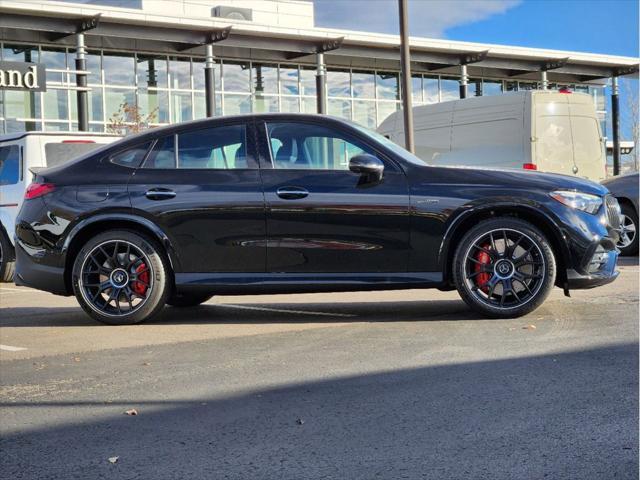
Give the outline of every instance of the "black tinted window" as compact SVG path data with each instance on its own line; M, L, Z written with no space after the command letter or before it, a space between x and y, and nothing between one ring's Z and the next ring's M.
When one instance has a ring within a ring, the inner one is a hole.
M131 148L116 154L109 159L113 163L124 166L133 168L137 168L143 160L150 147L152 142L147 142L147 143L135 146Z
M283 123L269 123L268 128L272 157L275 168L286 169L346 170L349 168L349 159L356 155L364 153L375 154L373 150L359 141L349 138L339 131L319 125Z
M246 129L244 125L232 125L186 132L165 137L158 142L145 163L145 168L152 168L209 169L232 169L257 168L256 160L247 155Z
M154 147L144 164L144 168L167 169L171 169L176 167L175 142L175 135L170 135L158 139Z
M20 149L18 145L12 145L8 146L0 147L0 185L10 185L18 183L20 179Z

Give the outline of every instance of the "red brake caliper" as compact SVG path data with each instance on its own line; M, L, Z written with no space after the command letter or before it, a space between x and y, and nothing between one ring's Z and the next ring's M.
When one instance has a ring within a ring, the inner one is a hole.
M149 273L146 264L142 263L136 268L135 273L139 275L137 277L140 281L133 281L131 287L135 293L139 295L144 297L146 293L149 282Z
M474 263L474 272L481 272L482 267L492 262L489 254L480 249L476 255L476 260L481 263ZM491 273L483 272L476 275L476 280L478 287L486 293L488 292L488 288L486 285L491 277ZM488 244L483 246L484 249L490 249Z

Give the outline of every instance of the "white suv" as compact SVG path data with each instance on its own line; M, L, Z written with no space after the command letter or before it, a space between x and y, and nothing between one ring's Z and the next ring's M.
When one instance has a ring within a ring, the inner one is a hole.
M40 167L49 167L58 165L99 147L117 140L122 137L107 134L76 132L21 132L12 134L0 135L0 281L12 281L14 267L14 253L13 234L15 226L15 219L22 203L25 190L32 178L30 169Z

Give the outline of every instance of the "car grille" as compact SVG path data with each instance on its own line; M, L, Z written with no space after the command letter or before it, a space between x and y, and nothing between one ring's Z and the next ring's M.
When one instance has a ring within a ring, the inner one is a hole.
M621 212L619 204L616 198L611 195L606 195L605 200L606 211L607 215L607 219L610 226L615 229L620 229L620 218Z

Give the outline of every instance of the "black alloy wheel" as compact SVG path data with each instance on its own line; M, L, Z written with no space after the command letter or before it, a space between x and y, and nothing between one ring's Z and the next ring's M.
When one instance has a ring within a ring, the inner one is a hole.
M135 232L122 230L109 232L97 236L90 240L77 255L73 269L73 285L75 295L83 309L96 319L102 322L112 324L132 324L146 320L158 313L165 304L168 290L167 285L167 267L160 248L152 241Z
M555 282L556 267L552 249L542 233L532 225L521 220L508 218L498 218L482 222L470 230L461 241L454 260L454 277L457 289L464 301L474 309L485 315L495 318L508 318L521 316L532 311L540 305L549 294Z

